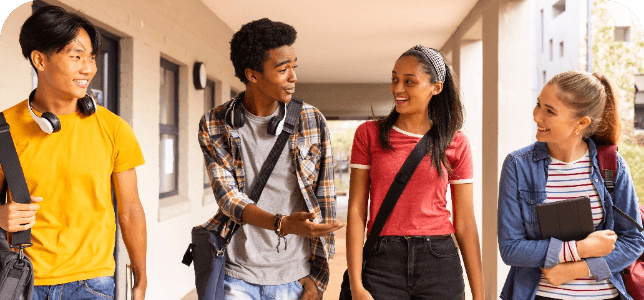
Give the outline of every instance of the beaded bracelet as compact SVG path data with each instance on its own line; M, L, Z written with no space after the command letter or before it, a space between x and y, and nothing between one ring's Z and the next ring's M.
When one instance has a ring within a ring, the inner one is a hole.
M279 247L281 243L281 239L283 239L285 244L284 249L285 251L287 248L287 239L285 238L286 234L283 234L281 230L282 220L287 216L285 216L281 214L276 214L275 217L274 224L274 228L275 232L278 237L278 244L276 247L278 254L279 252Z

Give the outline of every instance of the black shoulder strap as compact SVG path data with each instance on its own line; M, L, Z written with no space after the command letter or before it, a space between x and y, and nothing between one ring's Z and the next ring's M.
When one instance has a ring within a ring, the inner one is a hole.
M393 182L388 191L379 210L363 248L363 261L367 261L369 251L375 244L386 222L394 208L399 198L416 169L427 153L427 142L429 138L429 130L418 143L409 155L396 175Z
M249 197L252 201L257 202L284 148L288 139L295 131L295 127L299 121L303 104L302 100L296 98L292 98L288 105L283 127L282 131L278 136L276 141L261 168L257 179L249 195ZM225 244L227 244L240 226L236 224L232 229L232 233L228 235L228 238Z
M283 128L260 170L258 178L249 195L249 198L255 202L257 202L285 146L288 139L295 131L295 126L296 126L301 114L301 110L303 103L300 99L294 98L288 103L287 114L285 117Z
M10 128L6 121L4 114L0 112L0 165L2 166L8 188L11 193L13 201L17 203L30 204L31 200L28 188L25 179L10 132ZM12 248L18 248L21 246L31 246L31 229L23 231L12 233Z

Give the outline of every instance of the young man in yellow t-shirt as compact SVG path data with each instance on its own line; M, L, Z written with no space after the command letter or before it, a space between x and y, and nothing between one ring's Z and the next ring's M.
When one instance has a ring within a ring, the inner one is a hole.
M96 103L86 95L88 85L97 71L95 59L100 47L100 33L90 22L59 7L49 6L40 9L25 21L20 31L20 42L23 54L30 62L38 74L38 86L27 99L4 111L29 188L33 204L20 204L10 201L0 207L0 227L10 233L32 228L32 247L25 249L34 266L34 300L49 299L105 299L114 297L114 250L116 225L111 189L113 184L117 200L119 224L135 275L134 300L144 300L147 283L146 270L146 229L145 216L138 194L135 167L142 165L144 161L139 145L130 126L122 119ZM0 170L0 188L6 184L4 173Z

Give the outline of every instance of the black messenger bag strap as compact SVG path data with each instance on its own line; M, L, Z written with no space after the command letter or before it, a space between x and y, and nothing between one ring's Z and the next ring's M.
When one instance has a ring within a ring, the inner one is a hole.
M287 113L285 117L283 128L276 141L263 164L257 179L249 195L250 199L257 203L266 184L283 150L289 138L295 131L295 126L296 126L301 114L301 110L303 102L299 99L293 97L288 106Z
M256 181L248 197L254 202L257 203L262 192L286 144L290 136L295 133L295 127L299 121L303 104L303 100L296 98L292 98L288 105L287 112L284 121L283 128L261 168ZM217 255L221 255L231 240L235 232L239 229L240 225L235 223L233 227L219 250ZM192 263L193 257L192 250L193 244L190 244L183 257L182 263L188 266Z
M363 262L367 260L368 256L375 244L386 222L393 210L398 200L417 167L427 154L427 142L429 138L429 130L416 145L403 164L401 168L396 175L393 182L390 187L376 216L375 220L363 248Z
M25 247L31 247L31 229L12 233L12 245L8 244L5 230L0 229L0 260L2 263L0 266L0 299L5 300L31 300L33 295L34 279L33 265L30 260L23 252ZM14 202L30 205L31 201L29 192L21 165L10 133L10 129L2 112L0 112L0 164L3 170L5 178L2 189L0 192L0 202L5 205L8 198L7 191L11 192L11 195ZM19 249L19 253L14 252L9 248Z
M6 179L7 185L12 197L13 201L17 203L30 204L31 202L29 191L25 179L10 132L10 128L6 121L4 114L0 112L0 162ZM21 248L31 246L31 229L12 233L12 248Z
M295 133L295 127L299 121L303 104L302 100L296 98L292 98L288 105L287 112L284 122L282 131L278 136L276 141L263 164L261 168L257 179L251 191L248 195L253 202L257 203L270 176L288 140L291 135ZM235 232L239 229L240 225L236 223L225 242L223 248L225 248L232 238Z

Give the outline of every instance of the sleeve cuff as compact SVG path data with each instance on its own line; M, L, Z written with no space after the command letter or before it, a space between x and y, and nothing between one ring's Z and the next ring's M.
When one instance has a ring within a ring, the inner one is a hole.
M248 199L249 202L245 201L239 201L239 203L235 204L233 210L233 221L240 225L244 225L247 223L243 221L242 214L243 216L243 211L247 205L255 205L255 203L251 201L253 200Z
M318 290L322 292L326 292L325 291L321 286L316 283L315 282L315 281L312 275L308 275L309 278L315 283Z
M605 280L610 279L611 275L612 275L608 266L604 258L602 257L593 257L584 259L589 268L591 274L596 281L601 281Z
M453 185L458 184L469 184L474 182L473 178L471 179L464 179L454 180L450 180L449 183Z
M559 263L570 262L576 262L581 260L581 259L578 254L577 249L577 243L578 242L574 241L563 242L563 246L559 254Z
M563 247L563 242L555 238L551 238L549 244L546 255L545 263L544 264L544 268L551 268L556 266L559 262L559 254Z
M350 164L349 166L350 168L363 169L369 169L372 167L369 165L354 164Z

